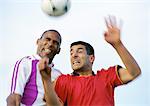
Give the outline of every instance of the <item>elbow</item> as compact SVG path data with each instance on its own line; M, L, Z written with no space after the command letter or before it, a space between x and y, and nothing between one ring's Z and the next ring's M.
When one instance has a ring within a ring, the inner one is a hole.
M137 73L136 77L140 76L141 74L141 70L140 67L137 71Z
M136 73L132 74L132 80L133 80L139 76L141 75L141 69L140 68L136 70Z
M7 106L16 106L15 100L11 97L9 95L6 100L7 104Z
M7 98L6 100L7 104L7 106L20 106L20 100L21 100L19 95L15 94L10 94Z
M139 75L143 74L142 73L140 68L138 76Z
M134 74L132 71L132 73L128 73L128 77L124 80L123 81L124 84L126 84L132 81L137 78L137 77L141 75L141 72L140 67L138 70L134 70Z

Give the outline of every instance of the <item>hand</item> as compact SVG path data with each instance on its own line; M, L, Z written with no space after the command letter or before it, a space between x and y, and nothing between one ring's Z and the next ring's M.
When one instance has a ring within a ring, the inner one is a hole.
M42 58L39 62L38 66L40 73L42 77L42 79L46 80L50 80L51 78L51 68L48 66L49 60L47 57L43 57L45 58Z
M107 18L105 18L105 22L107 27L107 31L105 31L104 36L105 40L110 44L113 46L115 46L121 43L120 36L120 28L117 27L116 18L115 16L110 16Z

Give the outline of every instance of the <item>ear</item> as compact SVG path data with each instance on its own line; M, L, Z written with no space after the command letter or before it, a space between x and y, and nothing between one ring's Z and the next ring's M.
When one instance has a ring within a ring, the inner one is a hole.
M40 41L40 39L37 39L37 40L36 42L37 46Z
M94 60L95 60L95 56L94 55L90 55L89 57L89 61L93 64Z
M62 48L58 48L57 53L58 55L59 53L61 49Z

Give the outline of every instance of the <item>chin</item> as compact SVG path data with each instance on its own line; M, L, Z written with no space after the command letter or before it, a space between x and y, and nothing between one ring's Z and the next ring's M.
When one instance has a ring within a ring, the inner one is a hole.
M78 67L73 67L73 70L76 71L80 70L82 68Z
M47 56L48 58L52 58L56 55L50 54L48 54Z

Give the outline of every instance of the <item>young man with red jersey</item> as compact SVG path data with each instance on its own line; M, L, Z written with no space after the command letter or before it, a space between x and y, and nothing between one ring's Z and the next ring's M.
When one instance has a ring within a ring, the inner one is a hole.
M59 105L80 106L114 106L114 90L117 86L125 84L133 80L138 76L139 76L141 72L140 68L133 57L132 56L125 47L122 42L120 38L120 30L117 26L115 17L109 17L106 21L107 30L104 34L105 39L116 51L120 57L126 68L122 68L122 67L118 65L110 67L107 70L103 69L99 71L98 70L96 75L92 70L92 66L95 59L93 47L88 43L81 41L75 42L71 44L70 51L71 64L72 68L75 71L70 75L62 75L58 77L58 78L53 85L49 79L48 79L50 75L51 70L47 70L46 67L42 67L41 73L43 80L44 85L46 94L46 100L47 104L52 105Z

